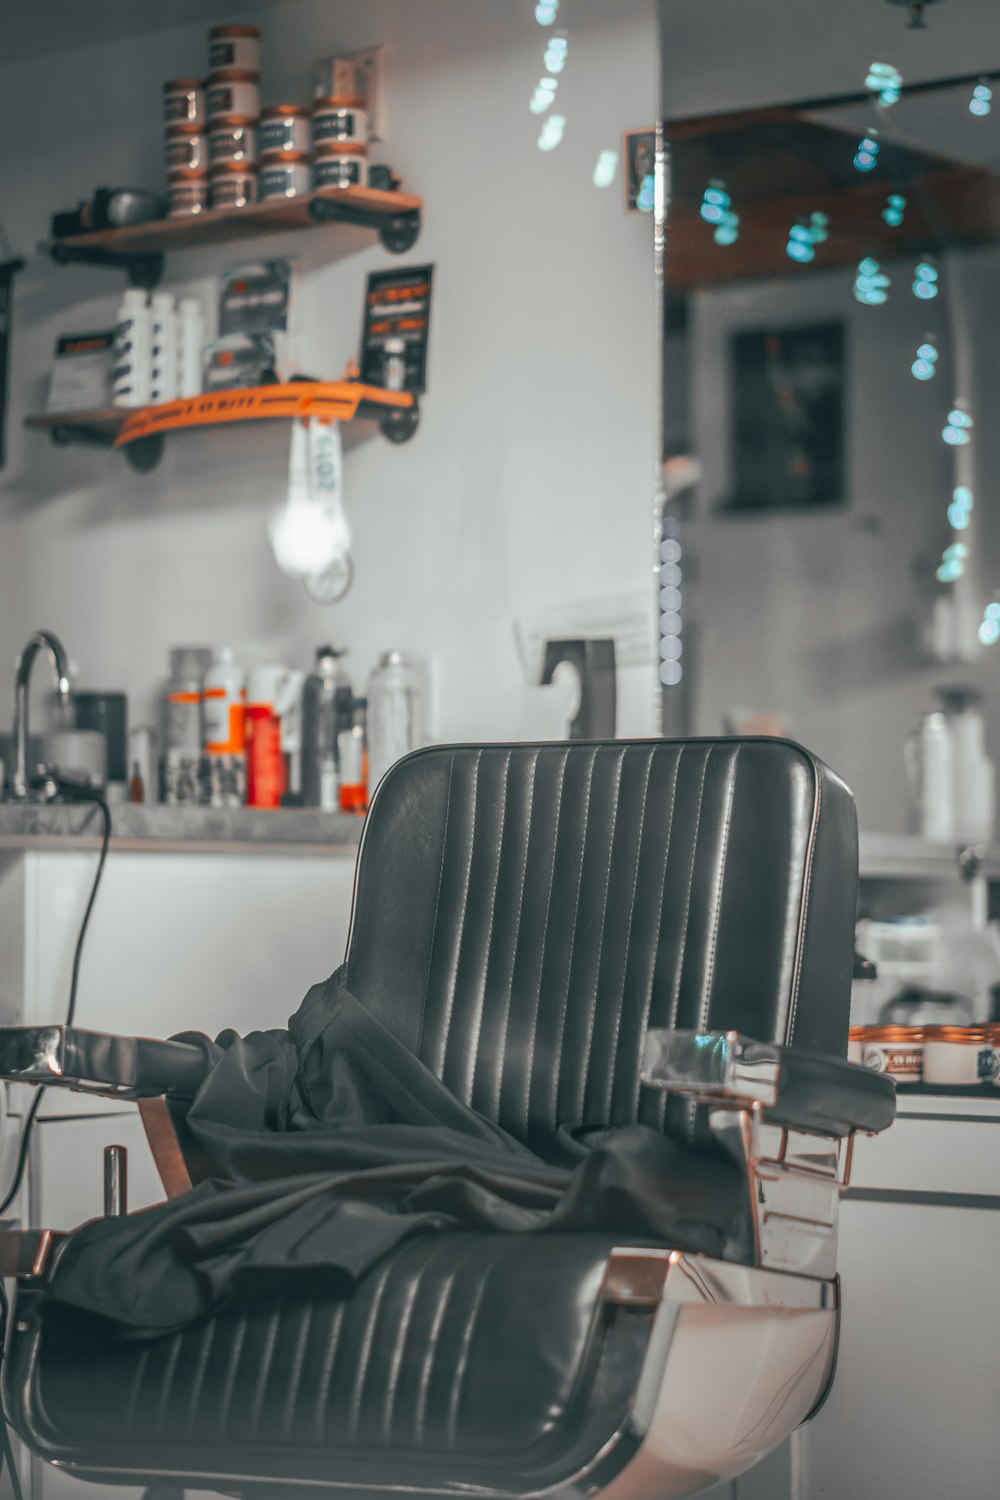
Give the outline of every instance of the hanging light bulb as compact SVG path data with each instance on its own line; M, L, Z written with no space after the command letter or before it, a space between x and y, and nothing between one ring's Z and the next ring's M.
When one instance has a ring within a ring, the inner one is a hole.
M969 106L969 112L975 116L982 117L987 115L991 112L992 102L992 90L986 82L981 82L974 87Z

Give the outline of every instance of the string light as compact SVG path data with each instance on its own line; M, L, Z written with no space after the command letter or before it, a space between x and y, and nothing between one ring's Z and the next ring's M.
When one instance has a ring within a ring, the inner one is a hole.
M981 82L974 87L969 106L969 112L975 116L983 117L991 113L992 101L992 90L988 84Z
M915 266L912 288L913 293L919 300L931 300L938 295L938 272L932 262L922 261Z
M735 243L738 238L740 218L732 209L730 195L726 192L722 183L716 179L711 179L703 194L703 198L699 210L700 217L706 222L714 226L714 239L717 244L725 246Z
M736 242L738 238L740 218L738 214L730 210L727 211L723 220L714 230L713 238L716 243L722 246L727 246Z
M800 263L809 263L815 258L815 251L810 232L808 226L798 223L792 225L789 231L789 237L786 246L786 252L789 257Z
M725 220L731 204L731 197L723 188L721 183L713 179L705 189L699 211L700 216L705 222L715 225L721 225Z
M949 412L946 426L942 432L942 439L951 446L964 446L970 442L971 430L973 423L972 416L957 407Z
M658 677L664 687L677 686L683 678L682 657L683 653L681 604L682 600L681 584L682 580L681 560L680 523L676 517L667 516L662 519L659 552L659 658Z
M884 221L891 227L897 227L902 224L906 205L906 198L900 194L892 194L887 197L887 202L882 214Z
M853 162L855 168L860 172L866 173L872 171L876 167L879 150L879 145L874 133L862 138L856 151Z
M955 542L945 548L942 554L942 560L936 571L936 576L941 583L952 583L962 576L965 570L965 560L968 554L968 547L963 542Z
M593 176L594 185L600 188L606 188L612 184L616 175L618 155L615 150L604 150L600 152Z
M537 143L540 150L545 151L550 151L556 148L562 140L565 124L565 117L561 115L550 115L545 121Z
M813 212L810 217L810 230L812 238L814 244L823 243L828 237L828 229L829 219L827 215L821 212Z
M992 602L985 607L983 619L978 630L978 638L983 645L994 645L1000 638L1000 603Z
M870 67L865 82L866 87L875 94L880 105L887 108L896 103L900 98L902 75L892 64L873 62Z
M648 173L643 177L636 200L636 207L643 212L649 212L653 210L655 201L655 182L653 173Z
M954 530L964 530L968 527L971 513L974 503L973 493L968 486L957 486L953 491L953 496L947 512L949 522Z
M886 302L890 283L890 278L880 268L878 261L868 255L859 263L853 289L856 299L864 305L878 305Z
M540 0L535 9L535 18L539 25L546 26L553 24L558 10L559 0Z
M536 87L529 107L532 112L538 114L544 113L555 100L559 81L549 76L543 76Z
M911 366L911 372L915 378L921 381L927 381L933 378L936 373L936 362L939 354L933 343L925 342L918 347L915 358Z
M548 71L553 74L561 73L565 66L568 44L568 40L564 33L550 37L544 57L544 64Z
M815 258L815 246L828 238L828 216L820 212L814 212L811 216L808 224L798 221L790 227L786 251L789 257L800 263L808 263Z

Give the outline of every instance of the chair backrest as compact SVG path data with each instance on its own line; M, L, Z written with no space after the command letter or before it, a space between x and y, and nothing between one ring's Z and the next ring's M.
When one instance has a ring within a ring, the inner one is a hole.
M361 843L346 976L350 989L464 1101L540 1151L558 1125L643 1122L688 1133L692 1114L678 1102L639 1085L643 1033L650 1026L738 1030L754 1038L843 1056L846 1052L857 881L857 827L853 800L846 786L816 758L788 740L692 739L433 747L407 756L387 774L375 795Z

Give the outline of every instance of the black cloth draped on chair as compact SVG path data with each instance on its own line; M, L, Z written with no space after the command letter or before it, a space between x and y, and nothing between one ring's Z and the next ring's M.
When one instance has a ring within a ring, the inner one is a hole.
M687 1144L645 1125L587 1127L587 1121L563 1121L543 1158L462 1102L347 991L342 971L310 990L285 1032L223 1033L215 1042L186 1033L206 1049L209 1070L187 1114L187 1124L216 1174L179 1198L127 1217L96 1221L75 1234L59 1261L43 1304L47 1318L99 1320L106 1336L139 1337L185 1326L229 1298L247 1297L296 1277L349 1293L354 1284L399 1244L412 1236L459 1228L516 1233L597 1229L717 1256L744 1235L745 1192L741 1167L716 1147Z

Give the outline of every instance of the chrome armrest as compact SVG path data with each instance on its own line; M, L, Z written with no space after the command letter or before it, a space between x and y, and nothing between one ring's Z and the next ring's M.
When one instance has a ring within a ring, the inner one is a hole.
M107 1097L130 1099L154 1097L168 1092L185 1096L192 1096L207 1071L207 1053L192 1043L117 1036L58 1025L42 1027L0 1027L0 1077L10 1082L62 1087Z
M890 1124L896 1108L892 1081L842 1060L754 1041L734 1032L701 1033L652 1028L646 1035L640 1081L649 1086L676 1093L709 1107L709 1125L717 1140L742 1163L747 1179L755 1264L765 1268L826 1277L835 1275L838 1197L849 1180L854 1133L860 1129L874 1134Z
M893 1080L843 1059L751 1040L734 1031L701 1033L683 1030L653 1029L647 1032L640 1078L647 1085L685 1095L720 1108L761 1109L767 1122L795 1131L844 1138L859 1130L875 1134L891 1124L896 1109Z
M650 1086L702 1098L707 1102L750 1107L756 1102L769 1107L776 1103L782 1051L777 1045L755 1042L734 1031L701 1033L693 1031L656 1028L646 1032L640 1081Z

